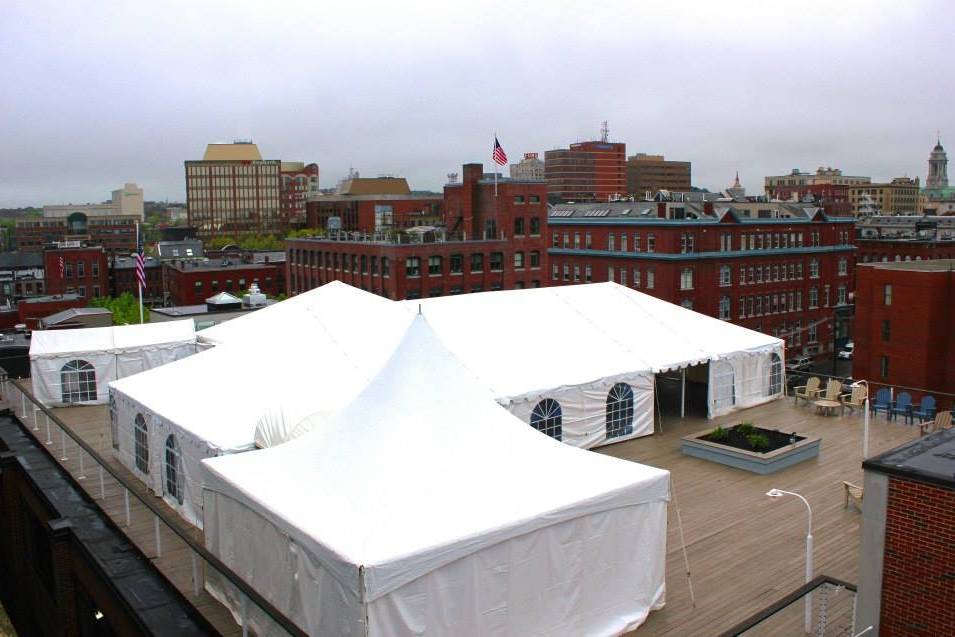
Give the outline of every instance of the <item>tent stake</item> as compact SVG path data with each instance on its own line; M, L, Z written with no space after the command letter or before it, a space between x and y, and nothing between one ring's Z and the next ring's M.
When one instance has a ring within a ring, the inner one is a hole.
M681 514L676 495L671 471L670 482L670 491L672 496L677 517L678 527L685 566L685 570L691 601L692 608L695 608L695 596L691 577L690 564L689 566Z

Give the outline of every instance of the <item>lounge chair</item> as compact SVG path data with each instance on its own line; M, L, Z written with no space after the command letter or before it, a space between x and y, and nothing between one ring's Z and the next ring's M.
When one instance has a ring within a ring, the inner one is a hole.
M861 511L861 505L864 494L864 487L845 481L843 483L845 494L845 501L844 508L849 508L850 496L854 502L858 502L858 507Z
M823 399L834 401L838 401L842 392L842 384L840 381L833 379L829 379L826 386L825 393L819 397Z
M912 416L911 412L912 408L912 400L911 395L907 392L900 392L898 395L894 405L890 408L889 415L890 419L895 419L899 414L903 415L908 424L911 420Z
M912 408L911 413L914 419L920 422L929 421L934 418L936 411L936 401L933 395L925 395L922 398L918 406Z
M839 399L842 409L843 416L847 407L854 414L856 408L863 409L867 393L867 388L862 384L853 386L850 394L841 395Z
M821 380L817 377L814 376L809 378L806 385L794 387L794 401L797 405L800 398L808 402L808 401L816 399L820 391L820 386Z
M948 411L943 411L935 414L934 420L923 422L919 424L920 435L924 435L944 429L948 429L952 428L952 413Z
M870 408L871 412L876 414L881 411L885 412L888 417L892 408L891 397L891 391L887 388L882 388L877 391L874 401L870 401Z

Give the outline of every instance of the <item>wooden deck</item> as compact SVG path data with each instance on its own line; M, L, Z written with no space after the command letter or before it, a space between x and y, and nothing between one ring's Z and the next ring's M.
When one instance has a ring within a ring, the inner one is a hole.
M772 499L764 495L771 487L794 491L806 497L814 510L815 572L856 583L861 514L855 509L844 509L843 480L862 484L862 415L829 417L817 415L812 406L794 407L791 397L710 421L698 418L663 417L663 433L608 446L597 452L669 469L671 473L674 497L669 508L666 608L653 613L633 635L704 636L720 633L802 585L804 576L806 512L801 502L791 497ZM679 437L719 424L732 424L745 421L767 428L821 435L822 441L819 457L771 476L762 476L680 454ZM163 556L153 561L224 635L240 633L229 612L205 593L192 595L190 552L167 530L162 531ZM56 414L137 485L142 483L111 458L107 410L105 406L57 409ZM919 435L915 428L873 417L870 429L870 455L890 449ZM132 497L133 521L128 533L148 556L156 556L152 515ZM107 480L105 510L125 529L125 513L121 488ZM677 521L677 506L681 514L696 601L695 608L691 605ZM86 489L99 499L99 477L87 467ZM38 438L46 440L42 413ZM801 625L799 613L792 613L795 625ZM67 465L77 462L73 452ZM200 532L181 522L199 537Z

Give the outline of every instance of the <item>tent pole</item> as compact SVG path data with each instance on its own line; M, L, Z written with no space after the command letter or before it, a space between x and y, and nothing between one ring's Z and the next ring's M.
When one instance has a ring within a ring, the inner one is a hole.
M670 479L670 490L676 512L682 552L684 557L685 569L691 601L692 608L695 608L695 596L691 576L691 572L687 553L681 514L676 495L676 494L671 472Z
M663 422L662 411L660 407L658 391L657 385L656 374L654 374L654 384L653 382L654 399L659 422L660 433L663 433Z
M681 401L681 419L685 417L685 410L686 402L685 404L686 376L686 368L682 368Z

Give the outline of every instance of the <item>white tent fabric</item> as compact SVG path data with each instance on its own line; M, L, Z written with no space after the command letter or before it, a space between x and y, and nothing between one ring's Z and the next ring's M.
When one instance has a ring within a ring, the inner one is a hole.
M108 395L107 383L192 355L197 351L194 325L191 320L66 330L40 330L32 332L30 349L31 378L35 395L45 406L106 403Z
M119 459L192 524L201 525L201 486L198 481L200 460L207 457L241 452L282 441L304 431L303 419L317 411L336 412L349 403L380 369L400 341L413 316L389 300L343 285L322 287L295 298L300 316L274 315L275 325L253 324L254 333L243 333L233 342L217 345L185 360L113 383L111 392L114 415L113 448ZM170 485L166 448L170 438L179 454L174 483ZM288 300L205 331L274 310ZM137 415L145 426L139 426L140 441L137 446ZM355 329L344 329L347 322Z
M296 439L273 448L204 460L206 542L210 549L309 634L359 635L470 634L609 635L631 630L663 603L668 472L566 446L522 424L495 403L491 394L441 344L423 317L417 317L388 363L351 405ZM212 578L209 588L235 612L241 607L232 590ZM268 635L268 620L252 613L253 631Z
M711 417L780 397L781 383L770 394L769 371L774 355L782 366L783 340L689 310L612 282L431 298L401 303L419 305L449 349L492 389L499 400L509 400L512 412L524 419L540 396L547 395L572 405L580 433L571 436L589 447L609 441L600 435L607 389L617 380L626 378L637 394L650 391L650 398L635 399L633 436L652 433L652 374L712 361L725 361L734 371L735 384L721 389L735 399L713 401L712 366L709 408ZM591 395L571 391L591 384ZM643 408L649 413L642 421L638 412ZM514 360L515 364L502 365L501 360ZM724 375L717 379L725 383L728 377Z

